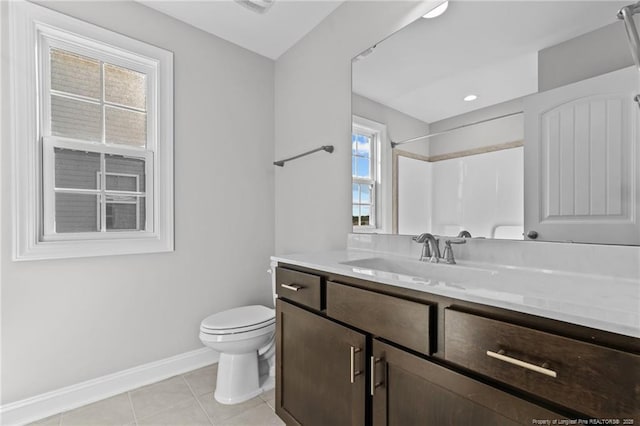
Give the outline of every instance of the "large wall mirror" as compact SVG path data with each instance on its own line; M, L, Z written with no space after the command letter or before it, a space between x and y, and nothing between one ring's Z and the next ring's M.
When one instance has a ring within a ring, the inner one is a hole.
M633 99L640 91L640 75L632 57L623 22L617 19L617 12L630 1L450 1L446 11L435 18L421 18L354 58L352 66L352 209L354 232L454 235L465 229L474 237L640 245L639 211L640 189L639 104Z

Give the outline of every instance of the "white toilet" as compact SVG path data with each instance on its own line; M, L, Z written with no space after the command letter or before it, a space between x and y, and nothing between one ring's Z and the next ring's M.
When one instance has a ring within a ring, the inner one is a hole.
M261 305L253 305L235 308L220 312L205 318L201 323L199 336L202 343L220 353L217 376L217 383L214 396L217 401L224 404L236 404L250 399L275 386L274 370L275 338L275 310Z

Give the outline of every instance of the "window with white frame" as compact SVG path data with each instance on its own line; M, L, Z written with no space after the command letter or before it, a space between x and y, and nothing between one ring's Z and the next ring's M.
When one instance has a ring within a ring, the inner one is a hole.
M376 160L380 135L378 131L358 125L354 123L352 131L352 224L355 231L371 229L376 228L376 195L378 191L378 185L377 181L378 173L377 161Z
M16 206L17 231L15 249L15 259L31 259L167 251L173 250L173 160L172 53L23 1L10 4L11 46L17 58L11 77L15 85L12 101L15 106L13 120L13 135L16 148L16 191L18 202ZM38 54L34 59L25 53L35 49ZM37 90L30 90L29 83L36 83ZM18 67L22 67L27 73L18 73Z

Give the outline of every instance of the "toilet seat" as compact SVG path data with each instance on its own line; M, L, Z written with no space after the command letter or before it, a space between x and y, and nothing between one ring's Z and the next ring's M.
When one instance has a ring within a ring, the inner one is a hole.
M253 398L261 393L274 387L275 364L273 359L275 350L275 310L261 305L254 305L230 309L207 317L200 324L199 338L204 345L219 353L219 359L214 398L219 402L225 404L236 404Z
M210 316L201 321L200 332L207 335L225 335L245 333L267 328L275 324L275 310L259 305L251 305L227 310Z

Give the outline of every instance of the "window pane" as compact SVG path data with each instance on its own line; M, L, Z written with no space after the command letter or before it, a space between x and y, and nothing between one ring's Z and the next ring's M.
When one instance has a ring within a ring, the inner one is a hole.
M360 156L366 157L370 157L370 152L371 138L367 136L358 134L356 138L356 154Z
M98 211L99 207L98 196L94 195L59 193L55 193L55 228L57 233L80 232L98 232L100 228Z
M53 135L66 137L90 141L101 141L102 127L102 117L100 105L88 102L76 100L54 95L51 95L51 130Z
M114 175L106 174L106 186L107 190L129 191L138 192L138 179L134 176L130 176Z
M105 101L119 104L144 110L146 110L146 75L138 72L110 64L104 64L105 92Z
M359 224L359 205L353 205L352 210L352 222L353 226L358 226Z
M364 206L364 205L360 207L361 217L360 216L361 224L362 226L369 225L370 223L370 207L368 206Z
M352 155L352 175L353 177L357 176L357 166L356 157L353 157Z
M106 179L107 181L106 190L113 190L136 191L145 192L145 160L136 158L132 158L118 155L112 155L108 154L104 156L107 175ZM135 176L137 176L137 184L139 185L136 190ZM126 177L121 175L128 175L131 177ZM109 176L113 173L115 176Z
M372 186L368 184L361 184L360 187L360 193L361 197L360 199L360 203L366 204L370 204L371 202L371 188Z
M105 224L107 230L144 230L144 207L145 199L136 197L127 197L107 196Z
M56 49L50 49L51 67L51 88L58 91L92 98L97 100L101 99L100 62L87 57Z
M146 113L142 113L124 109L106 106L105 108L106 138L107 143L121 144L140 147L145 147L146 143Z
M55 162L55 187L60 188L93 189L99 189L98 176L100 169L100 154L96 153L58 148L54 148Z
M355 155L357 152L357 143L356 138L357 140L357 136L356 134L352 134L352 155Z
M365 178L370 178L370 162L368 158L356 157L355 156L357 164L356 166L357 170L357 174L354 176Z

